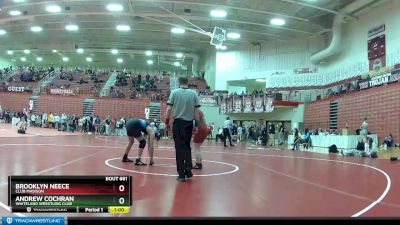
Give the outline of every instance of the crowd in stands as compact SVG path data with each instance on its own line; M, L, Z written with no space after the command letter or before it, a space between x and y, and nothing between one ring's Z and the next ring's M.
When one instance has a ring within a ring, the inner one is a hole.
M143 99L148 99L152 101L167 101L170 92L169 83L170 79L164 79L171 76L166 72L154 75L148 74L135 74L129 71L102 71L92 68L84 70L78 67L70 68L56 67L52 64L48 69L31 67L20 67L18 75L12 77L3 85L7 91L7 86L11 86L11 82L37 82L49 76L55 76L49 84L42 89L42 93L51 94L50 89L74 89L74 95L92 95L98 97L110 74L114 72L118 72L115 85L110 88L109 97L116 98ZM208 88L205 90L199 90L201 95L208 95L213 94ZM12 70L12 66L0 71L0 75L5 74ZM194 89L198 88L195 81L190 86ZM21 86L26 86L25 84L17 83ZM198 76L199 81L204 79ZM35 87L30 87L29 90Z
M149 99L153 101L166 101L169 95L169 92L163 93L161 89L159 89L157 85L164 80L164 77L169 75L165 73L161 75L154 75L146 74L145 76L141 74L133 74L129 72L121 72L117 76L116 84L110 88L110 97L115 98L145 99ZM124 92L125 89L128 92Z
M7 67L6 67L2 69L0 69L0 80L3 79L3 75L4 76L10 72L11 72L13 67L11 66Z

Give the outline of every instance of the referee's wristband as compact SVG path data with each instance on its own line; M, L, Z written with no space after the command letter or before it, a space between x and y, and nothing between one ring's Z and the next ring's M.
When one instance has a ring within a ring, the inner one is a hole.
M198 128L199 126L199 122L197 121L195 121L195 127Z

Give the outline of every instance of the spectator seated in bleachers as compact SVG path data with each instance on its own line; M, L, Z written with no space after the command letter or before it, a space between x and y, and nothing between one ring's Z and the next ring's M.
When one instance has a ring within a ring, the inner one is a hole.
M85 80L82 78L81 78L79 82L76 83L83 84L88 84L89 82Z
M33 82L35 81L34 76L34 68L27 68L21 72L20 75L20 80L24 82Z
M61 72L60 77L61 80L65 80L72 81L74 80L72 74L67 73L65 72Z

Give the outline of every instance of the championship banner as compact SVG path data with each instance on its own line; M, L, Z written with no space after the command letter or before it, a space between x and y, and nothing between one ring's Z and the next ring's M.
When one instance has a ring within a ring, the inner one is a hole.
M227 113L232 113L233 111L233 98L234 97L230 96L226 98L227 104L226 102L227 106Z
M369 40L368 43L368 51L369 67L370 71L374 70L378 70L383 68L386 67L386 52L385 33L381 35L376 37Z
M74 93L72 89L51 89L50 92L50 94L59 95L74 95Z
M249 113L253 111L252 108L252 96L250 95L246 95L243 100L244 110L242 110L246 113Z
M226 99L224 99L221 101L220 108L220 114L227 114L227 110Z
M263 101L264 101L263 97L264 99L264 94L261 95L257 94L254 99L255 99L254 102L255 104L254 111L258 113L263 112L264 112L264 106Z
M234 111L237 113L241 113L242 111L242 98L244 98L240 95L236 95L235 97L234 95Z
M273 96L269 96L265 95L265 112L273 112L274 110L274 106L273 104L274 98Z
M216 97L211 95L209 96L200 96L199 98L201 107L202 106L215 106L213 107L217 106L217 104Z

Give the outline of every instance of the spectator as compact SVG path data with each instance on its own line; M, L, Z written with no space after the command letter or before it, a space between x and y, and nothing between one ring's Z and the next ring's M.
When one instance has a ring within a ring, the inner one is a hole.
M377 149L374 143L372 138L370 137L367 138L368 142L365 145L365 150L366 156L373 158L379 157L378 156Z
M299 132L297 128L295 128L294 135L294 142L292 150L299 150L299 145L301 140L299 134Z
M395 147L394 144L394 142L392 134L390 134L386 137L385 138L385 139L383 143L384 147L387 148Z
M283 145L285 141L285 127L284 122L281 122L281 124L278 131L279 132L278 136L279 134L278 141L278 145Z
M216 141L217 143L219 138L222 142L224 142L225 137L224 137L223 133L223 129L222 128L218 128L218 133L216 135Z
M269 146L275 146L275 126L273 122L269 122L268 124L269 124L268 128L269 138L268 137Z

